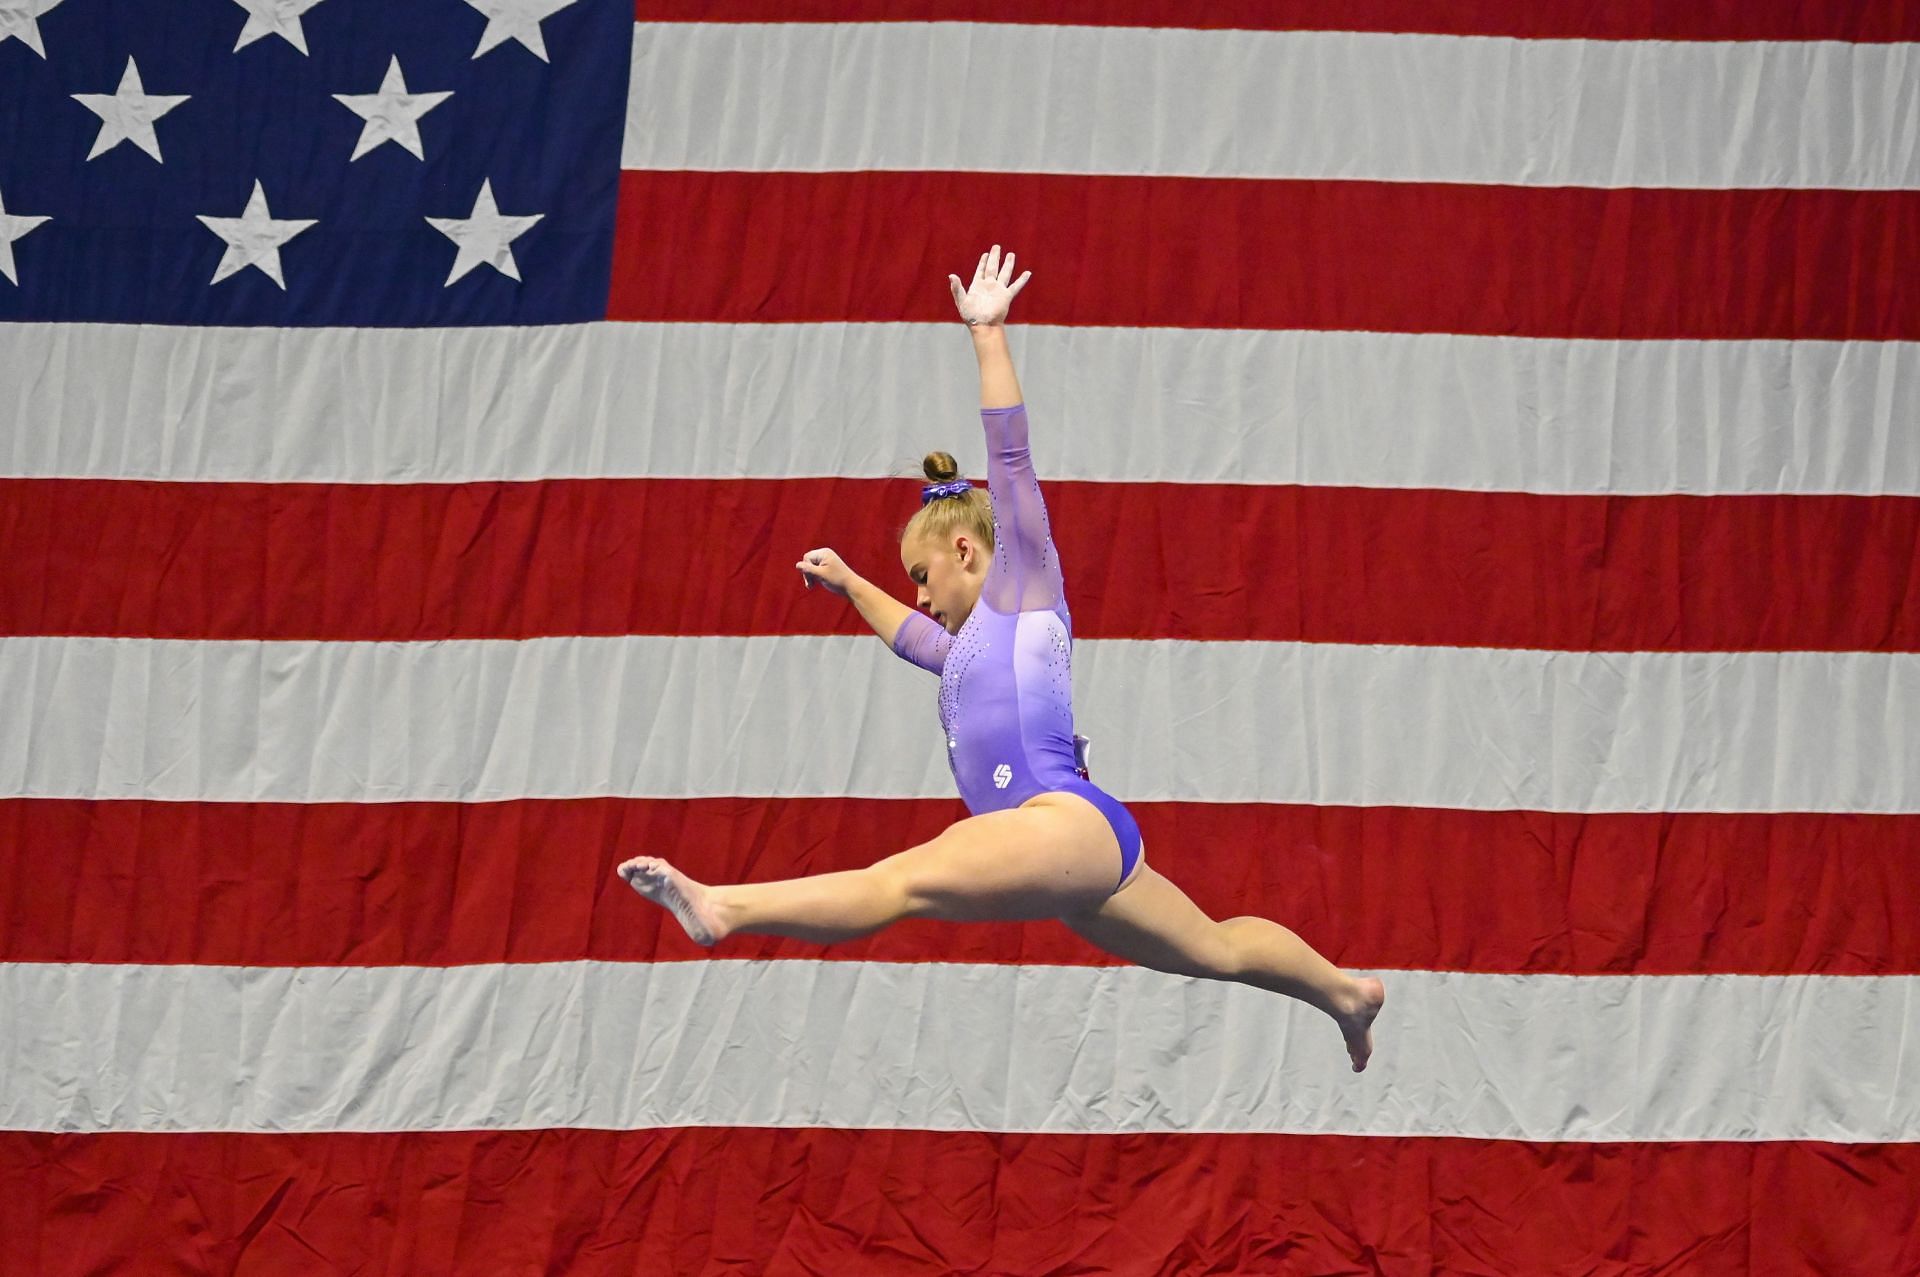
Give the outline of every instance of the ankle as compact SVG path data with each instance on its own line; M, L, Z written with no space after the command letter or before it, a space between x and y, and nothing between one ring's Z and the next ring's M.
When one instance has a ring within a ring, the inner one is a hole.
M726 886L707 886L705 890L705 902L708 914L713 920L716 943L741 928L745 920L743 911L733 888Z
M1331 1000L1333 1012L1337 1017L1348 1018L1359 1014L1367 1005L1366 990L1359 979L1348 975L1343 972L1341 985Z

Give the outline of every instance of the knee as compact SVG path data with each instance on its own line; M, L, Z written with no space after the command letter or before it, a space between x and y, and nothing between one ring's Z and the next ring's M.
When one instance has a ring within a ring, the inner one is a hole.
M877 862L861 872L874 893L885 900L887 908L898 917L925 917L935 910L935 902L915 871L912 861L902 853Z
M1220 978L1235 979L1249 970L1248 948L1249 932L1264 920L1250 917L1238 917L1216 922L1213 931L1212 942L1209 947L1209 956Z

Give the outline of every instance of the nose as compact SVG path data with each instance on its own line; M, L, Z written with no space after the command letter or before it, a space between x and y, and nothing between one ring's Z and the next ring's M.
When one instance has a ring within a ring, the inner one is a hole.
M927 587L921 586L917 588L916 602L916 606L922 610L927 609L930 605L931 600L930 593Z

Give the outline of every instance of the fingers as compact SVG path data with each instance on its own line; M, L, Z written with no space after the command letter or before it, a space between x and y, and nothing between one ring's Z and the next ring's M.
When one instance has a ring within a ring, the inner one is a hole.
M995 245L986 253L982 254L976 266L974 282L992 281L1004 286L1009 286L1014 277L1016 254L1010 251L1002 258L1000 245ZM949 274L949 278L959 292L959 277Z
M804 586L810 589L815 579L820 579L831 589L837 589L830 574L838 560L831 549L821 548L806 552L795 566L802 573Z
M1001 247L996 244L986 253L982 254L976 266L972 287L963 287L958 275L949 275L950 288L956 304L965 317L968 298L982 285L995 286L1006 290L1004 301L1010 302L1024 287L1031 277L1032 271L1021 272L1015 279L1016 255L1009 251L1002 258ZM984 294L980 297L983 303L989 294Z

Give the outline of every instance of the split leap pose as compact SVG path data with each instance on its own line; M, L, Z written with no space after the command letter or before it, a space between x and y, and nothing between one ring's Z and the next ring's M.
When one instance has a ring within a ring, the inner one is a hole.
M1003 326L1012 300L1032 273L1013 279L1014 257L995 248L981 258L969 288L950 275L951 291L977 351L988 453L989 495L970 488L947 453L929 455L922 505L903 534L900 560L917 589L917 613L851 571L830 548L810 550L796 565L806 579L848 599L899 656L940 676L939 707L952 770L970 815L927 842L860 869L765 883L709 885L694 881L659 857L641 856L620 864L618 874L644 896L670 910L696 942L710 947L736 931L766 933L825 943L868 935L908 916L961 921L1058 919L1110 954L1160 971L1241 983L1301 999L1334 1018L1357 1072L1372 1051L1370 1027L1385 998L1380 980L1349 976L1278 924L1256 916L1214 921L1144 860L1140 832L1127 809L1088 780L1073 730L1070 670L1071 629L1060 568L1028 446L1028 425Z

